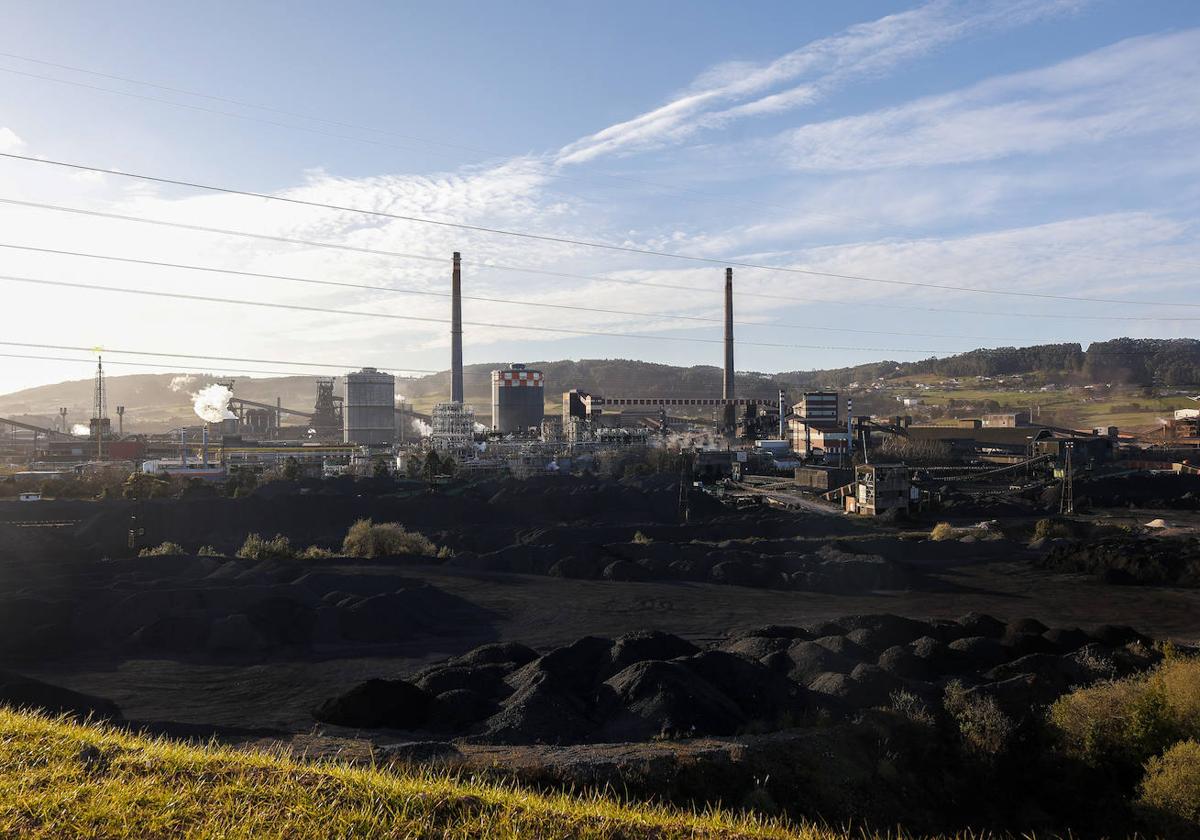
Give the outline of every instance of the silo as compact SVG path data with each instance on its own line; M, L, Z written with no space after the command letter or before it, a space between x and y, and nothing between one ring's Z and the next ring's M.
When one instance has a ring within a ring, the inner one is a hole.
M395 379L393 375L368 367L345 376L345 394L343 414L343 442L360 445L383 446L391 445L395 439Z
M511 364L508 370L492 370L492 429L503 433L526 432L531 428L540 429L544 414L544 378L541 371L526 369L524 364Z

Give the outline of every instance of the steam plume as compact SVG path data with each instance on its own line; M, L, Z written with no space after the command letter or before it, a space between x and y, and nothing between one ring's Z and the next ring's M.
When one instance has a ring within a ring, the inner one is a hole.
M230 389L222 385L214 383L192 394L194 412L206 422L213 423L228 419L234 419L235 415L228 409L228 404L233 395Z

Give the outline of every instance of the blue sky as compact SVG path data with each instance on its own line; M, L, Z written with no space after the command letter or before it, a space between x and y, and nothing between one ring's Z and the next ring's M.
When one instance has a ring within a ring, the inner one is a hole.
M1176 337L1200 333L1196 210L1200 199L1200 4L1071 0L948 0L928 3L821 4L773 3L342 3L9 3L0 47L0 150L415 216L724 259L913 283L1142 301L1143 305L1057 301L738 269L738 369L776 371L952 353L983 346L1095 340L1122 335ZM0 158L0 197L442 258L443 264L155 227L0 204L0 242L359 284L372 289L341 289L0 249L0 274L432 318L446 317L446 300L387 291L447 289L449 251L464 252L467 294L640 313L596 313L468 300L466 320L506 326L467 327L467 362L620 356L683 364L718 362L721 267L558 245L186 190ZM1 340L224 356L422 369L445 367L447 327L434 323L184 302L0 281L6 310L37 314L10 321ZM0 392L89 374L80 362L0 359ZM102 73L292 112L287 115L94 75ZM584 337L516 329L529 324L602 333ZM6 349L76 359L88 354ZM551 274L485 267L488 262Z

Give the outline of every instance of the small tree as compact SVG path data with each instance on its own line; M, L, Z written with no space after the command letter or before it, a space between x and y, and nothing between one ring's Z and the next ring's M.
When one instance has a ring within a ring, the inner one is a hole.
M374 523L369 519L360 519L354 523L348 531L342 546L342 554L349 557L370 558L394 555L415 554L430 556L444 556L449 553L444 549L440 550L435 544L422 534L408 531L399 523Z
M298 459L293 456L289 456L286 460L282 470L282 478L288 481L298 481L302 474L301 467Z
M164 498L171 494L171 486L170 482L147 473L135 472L130 474L122 484L121 493L123 498L133 500L141 500L153 498Z
M269 560L294 560L297 552L291 545L288 538L280 534L269 540L264 538L259 533L250 533L236 554L237 558L260 561Z
M432 484L436 476L440 475L442 470L442 463L436 451L430 450L425 458L424 463L421 469L421 476L427 481Z
M387 462L381 459L380 460L376 460L373 466L373 476L376 478L385 478L391 475Z
M408 478L413 479L420 478L423 472L423 459L416 453L410 453L407 457L405 463L405 473Z

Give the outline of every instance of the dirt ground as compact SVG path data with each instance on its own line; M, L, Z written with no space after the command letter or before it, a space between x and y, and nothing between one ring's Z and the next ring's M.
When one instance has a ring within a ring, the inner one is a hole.
M999 562L940 570L930 591L895 591L853 596L676 582L610 582L411 566L404 573L478 606L479 623L456 627L453 635L419 636L381 652L378 646L362 657L340 651L336 658L285 661L209 664L158 659L130 659L120 662L77 661L24 669L27 675L116 701L130 720L249 730L261 729L303 732L314 728L310 711L317 703L371 677L401 677L426 665L491 641L519 641L537 648L551 648L589 634L613 636L639 629L660 629L702 642L722 638L731 630L772 623L793 624L857 613L894 613L914 617L955 617L975 610L1006 619L1032 617L1052 626L1130 625L1155 638L1200 643L1200 591L1160 587L1110 586L1084 576L1047 573L1024 563Z

